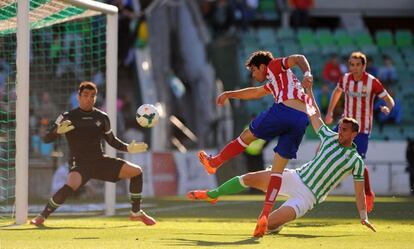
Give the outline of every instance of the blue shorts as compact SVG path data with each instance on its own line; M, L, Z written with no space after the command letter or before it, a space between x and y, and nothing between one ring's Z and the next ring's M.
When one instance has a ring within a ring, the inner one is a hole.
M261 113L250 123L249 128L256 138L260 138L268 141L278 136L279 136L278 145L274 148L274 152L287 159L296 158L296 154L299 146L305 133L306 128L309 123L309 120L307 114L289 107L288 107L282 103L274 103L268 110Z
M353 143L355 143L357 147L357 151L360 156L364 159L366 158L366 155L368 147L369 138L369 134L362 133L358 133L358 135L354 138ZM338 124L334 127L333 131L338 132L338 128L339 124Z

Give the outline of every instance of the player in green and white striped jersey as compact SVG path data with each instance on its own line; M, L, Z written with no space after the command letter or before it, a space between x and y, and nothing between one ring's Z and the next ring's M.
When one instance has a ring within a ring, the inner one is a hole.
M285 169L283 173L283 182L280 190L280 194L290 197L281 207L273 212L265 223L257 225L262 227L261 236L268 230L280 230L281 226L286 223L302 216L308 211L312 209L314 205L321 203L332 190L347 176L352 174L354 181L357 208L361 219L361 223L374 231L376 230L368 220L366 208L364 186L364 164L362 159L356 150L356 146L352 142L357 135L359 130L358 122L354 119L350 118L344 118L340 121L338 133L331 130L322 121L319 110L315 104L317 110L316 114L310 117L312 125L322 142L319 151L313 159L298 169ZM251 187L266 191L268 183L272 172L268 170L262 171L249 173L242 176L237 176L231 179L217 188L209 191L203 190L197 190L191 191L186 195L191 199L205 199L215 204L219 196L241 192L248 187ZM308 95L314 100L311 88L307 90Z

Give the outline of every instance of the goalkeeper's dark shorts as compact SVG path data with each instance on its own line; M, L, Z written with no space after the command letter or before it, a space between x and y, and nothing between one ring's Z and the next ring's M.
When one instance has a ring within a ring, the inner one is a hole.
M86 183L90 179L95 179L112 182L116 182L120 180L119 175L121 169L123 164L128 163L120 158L115 158L107 156L104 156L99 158L93 159L87 158L89 159L81 159L73 157L69 161L69 172L78 172L82 177L82 185Z

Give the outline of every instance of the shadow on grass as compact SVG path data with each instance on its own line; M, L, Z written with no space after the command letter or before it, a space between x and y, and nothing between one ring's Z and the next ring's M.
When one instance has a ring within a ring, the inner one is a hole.
M27 228L21 228L15 229L20 226L15 225L11 225L7 227L17 227L15 228L0 228L1 231L10 231L17 232L22 231L24 232L34 230L62 230L66 229L81 230L93 230L110 229L123 228L130 227L134 227L134 225L111 226L97 227L72 227L66 226L56 227L52 227L43 225L35 226L33 225Z
M241 240L228 242L216 241L205 241L201 240L181 239L175 239L176 243L172 242L174 243L169 244L169 246L210 246L214 247L216 246L237 245L250 245L259 244L259 239L257 238L252 238L254 237L246 239Z
M267 235L270 236L277 236L289 238L307 239L320 238L333 238L346 237L355 236L353 235L328 235L330 236L324 235L319 235L301 234L280 234L276 235Z

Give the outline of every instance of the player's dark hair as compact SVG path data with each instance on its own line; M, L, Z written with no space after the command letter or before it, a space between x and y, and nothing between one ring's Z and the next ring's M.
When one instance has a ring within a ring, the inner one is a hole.
M354 52L350 55L349 59L360 59L363 66L364 65L365 65L367 61L366 56L366 55L361 52L357 51L359 52Z
M95 90L96 94L98 92L97 85L92 82L88 81L85 81L81 82L78 88L78 93L80 96L84 89L91 90Z
M359 132L359 126L358 121L352 118L348 117L345 117L340 120L341 123L348 123L352 124L352 131L355 132Z
M258 68L261 64L263 64L267 66L273 58L273 56L271 52L267 51L257 51L253 53L252 53L248 60L246 61L245 65L250 71L251 69L251 67L254 66Z

